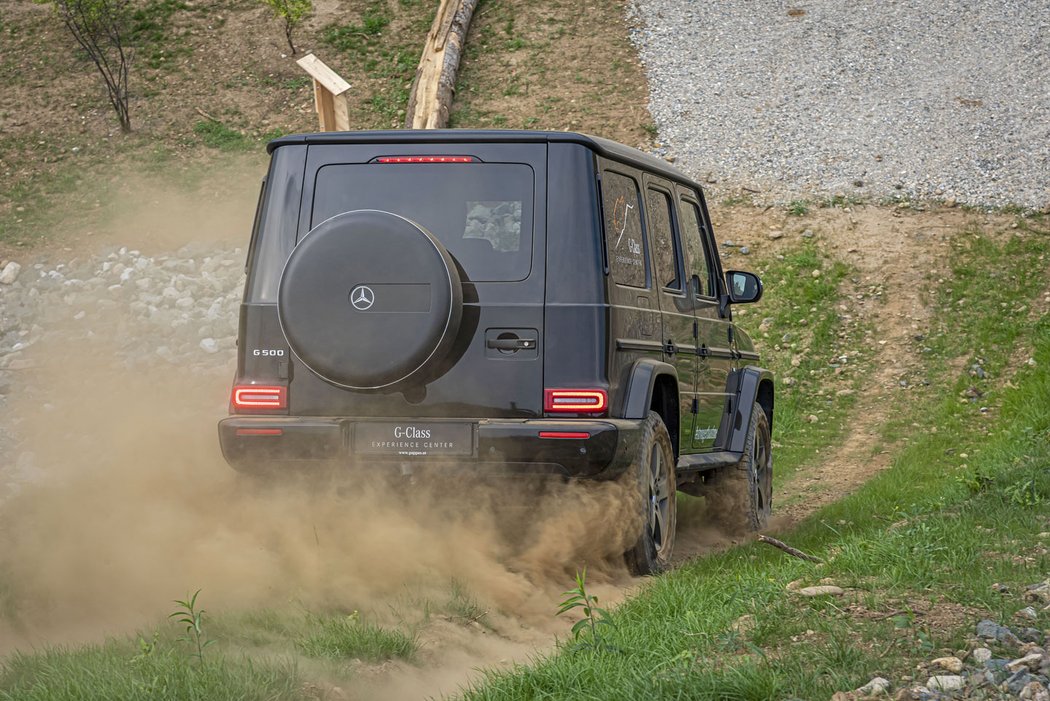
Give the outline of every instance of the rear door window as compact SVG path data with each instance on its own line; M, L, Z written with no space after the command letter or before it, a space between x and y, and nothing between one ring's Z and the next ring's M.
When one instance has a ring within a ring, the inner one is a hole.
M688 253L689 266L688 277L697 276L700 281L699 295L705 297L714 297L715 293L709 261L705 249L703 233L705 229L698 205L691 201L682 198L680 209L684 244Z
M640 288L648 288L647 249L641 217L640 196L637 182L631 177L612 171L604 171L602 181L602 198L605 232L610 272L614 281L619 284Z
M668 193L662 190L650 188L648 192L649 216L652 227L652 234L656 272L661 287L668 290L683 291L681 255L677 238L674 234L673 222L672 201Z
M362 209L382 210L402 216L424 227L440 240L473 281L518 281L527 278L531 269L533 227L534 173L528 164L472 163L458 164L343 164L320 167L316 178L311 227L341 213Z

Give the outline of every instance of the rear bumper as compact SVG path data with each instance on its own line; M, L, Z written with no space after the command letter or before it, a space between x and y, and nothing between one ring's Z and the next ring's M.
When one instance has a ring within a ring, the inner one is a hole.
M485 419L468 421L474 428L474 444L469 455L439 456L354 454L354 428L365 421L340 417L237 417L221 420L218 428L221 448L226 461L237 470L247 472L310 470L323 466L344 466L350 469L375 468L388 471L431 465L440 470L492 473L559 475L572 478L603 479L616 477L626 469L635 453L642 425L639 421L615 419L576 420L505 420ZM579 434L573 437L540 437L544 434Z

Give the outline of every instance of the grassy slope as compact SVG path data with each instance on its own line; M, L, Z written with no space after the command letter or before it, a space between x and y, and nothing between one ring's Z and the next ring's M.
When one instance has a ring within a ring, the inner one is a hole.
M64 241L111 218L114 206L140 178L151 178L195 192L211 171L228 166L231 160L248 163L260 174L265 165L264 142L280 134L317 130L310 80L290 57L279 25L262 3L243 0L142 0L132 22L129 42L135 55L130 74L132 134L119 134L100 79L44 4L18 0L0 10L0 42L6 49L0 60L0 77L7 88L0 100L0 254ZM319 9L296 33L297 46L312 50L354 85L348 97L353 128L387 128L401 125L411 82L434 8L423 0L342 0ZM203 187L221 187L222 178L211 178Z
M1050 316L1028 319L1027 307L1047 286L1048 233L1032 231L999 243L977 232L958 240L951 287L930 288L940 325L931 335L928 372L936 390L915 406L901 407L902 420L921 424L889 469L855 494L820 511L786 537L794 545L829 561L818 568L756 543L702 559L659 579L613 614L613 626L604 630L607 651L575 650L568 645L532 666L496 674L465 696L471 699L542 698L588 699L671 698L827 698L835 691L857 688L877 673L888 676L908 674L915 662L965 646L965 635L982 612L1006 622L1024 604L1019 597L997 594L989 585L999 581L1015 592L1045 576L1050 566L1047 545L1035 535L1050 529ZM850 590L844 599L803 599L784 591L793 579L815 584L825 577ZM951 362L968 349L980 354L988 378L978 381ZM1011 378L1008 363L1016 345L1034 348L1035 367L1025 364ZM750 632L733 631L733 621L750 614L756 627ZM959 397L976 382L984 393L979 404ZM1050 624L1044 612L1037 626Z

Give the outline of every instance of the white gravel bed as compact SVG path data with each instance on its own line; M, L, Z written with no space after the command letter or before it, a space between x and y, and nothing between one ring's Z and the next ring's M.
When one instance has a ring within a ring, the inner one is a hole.
M651 91L650 106L665 152L687 171L723 191L746 188L759 191L757 199L775 202L840 194L875 199L910 197L946 199L974 205L1050 208L1050 2L1030 0L801 0L794 2L719 0L632 0L633 36L647 70Z
M53 408L48 402L53 401L38 380L54 364L85 360L123 372L147 372L152 368L189 377L210 376L232 378L235 365L238 311L244 284L244 251L239 249L194 243L170 254L149 256L123 246L91 257L60 262L44 259L0 266L9 275L0 275L0 456L0 504L19 484L39 477L33 454L23 445L19 427L24 418L9 410L10 399L18 397L21 406L47 412ZM74 426L56 427L56 439L61 440Z

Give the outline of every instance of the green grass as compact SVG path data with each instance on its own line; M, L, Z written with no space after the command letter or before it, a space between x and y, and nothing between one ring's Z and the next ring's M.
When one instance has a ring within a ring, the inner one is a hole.
M836 691L856 689L877 674L893 679L913 673L915 663L964 647L977 619L986 615L1005 623L1026 604L1019 595L1004 596L990 588L997 581L1015 592L1046 577L1050 560L1035 534L1050 530L1050 322L1046 315L1032 324L1024 314L1002 314L1001 302L1018 309L1049 283L1045 260L1050 248L1048 235L1029 232L1000 243L977 233L956 249L953 259L960 276L930 291L947 349L983 348L987 365L1004 369L988 401L997 407L994 423L956 395L958 369L930 357L928 371L933 390L899 409L907 422L920 424L886 470L854 494L821 510L784 538L792 545L826 559L826 565L814 566L757 543L694 561L674 572L652 580L646 589L614 612L608 652L571 650L565 643L558 652L507 672L493 672L464 696L469 699L646 699L650 698L827 699ZM849 590L844 599L803 599L785 591L788 583L798 579L814 585L824 577ZM1007 376L1006 364L1014 349L1013 342L1033 344L1036 363ZM953 300L960 294L989 298L959 314ZM732 622L752 615L755 627L749 632L733 632ZM1048 628L1050 616L1043 612L1034 627ZM936 615L937 610L963 612L954 618ZM1017 283L988 287L989 279Z
M481 623L488 613L480 604L474 595L459 580L453 579L450 584L449 596L444 608L451 617L465 621Z
M321 40L329 47L343 54L352 65L355 72L363 72L367 78L375 83L373 94L366 103L368 114L355 116L364 120L360 128L387 128L400 126L404 119L411 84L414 77L422 47L421 42L427 31L433 18L433 9L424 9L420 0L400 0L397 7L399 17L392 14L392 9L386 2L374 2L367 7L358 22L346 24L331 24L322 30ZM400 17L407 26L392 27Z
M203 622L204 634L216 644L205 651L202 663L197 660L193 644L178 639L184 630L176 624L164 623L156 634L111 639L103 644L73 648L51 647L32 652L15 653L0 662L0 700L131 699L289 699L314 698L304 692L304 675L295 660L299 659L306 668L334 678L348 674L338 666L355 659L367 662L380 662L391 659L413 660L419 647L414 635L362 621L358 614L321 614L295 610L260 609L207 615ZM454 588L453 597L459 597L457 605L478 615L471 597L461 588ZM302 657L319 660L307 663Z
M412 659L417 649L415 638L398 630L388 629L360 620L358 613L353 614L314 619L310 631L296 640L296 646L304 654L310 657L337 660L359 659L374 662L397 658Z
M226 152L249 152L259 150L261 145L270 140L282 136L284 132L278 128L256 136L253 136L231 127L222 122L209 119L198 121L194 126L194 132L199 138L203 145Z
M804 200L795 200L790 202L787 208L787 213L793 216L802 217L809 213L810 209L809 201Z
M773 371L777 379L774 437L776 452L776 476L778 480L788 476L841 435L847 412L855 398L848 394L838 395L836 389L852 389L862 378L859 371L871 354L863 340L865 326L844 321L837 307L842 300L842 288L852 271L845 263L831 259L810 241L785 252L782 258L754 261L767 289L759 304L739 309L735 319L755 340L763 365ZM810 423L809 416L816 416L819 421ZM820 270L818 278L811 275L814 270Z
M216 658L203 665L191 663L183 651L169 644L159 644L153 648L137 648L129 642L112 641L102 645L90 645L75 649L49 648L33 653L14 653L0 664L0 701L98 701L172 699L198 700L223 699L269 699L275 701L305 698L299 673L295 665L287 662L261 662L235 657Z
M154 70L171 67L177 58L185 57L191 53L192 49L184 39L184 31L176 28L174 20L178 13L189 11L191 6L182 0L151 0L140 6L132 12L127 42L137 50L136 59L143 62L148 67ZM130 71L135 72L135 67L133 63Z

